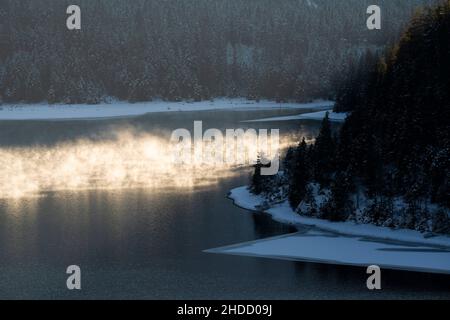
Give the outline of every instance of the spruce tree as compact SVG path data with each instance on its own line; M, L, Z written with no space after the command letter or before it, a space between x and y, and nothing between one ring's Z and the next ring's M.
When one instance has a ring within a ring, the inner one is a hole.
M329 187L331 180L332 174L334 169L335 157L335 142L334 138L332 134L331 124L329 118L329 113L327 112L322 124L319 134L317 138L314 146L313 159L312 164L314 168L314 175L315 181L319 183L323 188Z
M265 166L262 163L261 156L259 153L257 159L255 166L254 164L253 168L254 166L254 172L251 178L251 183L250 188L251 192L257 195L259 195L263 192L264 188L264 179L261 173L261 169Z
M292 162L292 171L290 174L290 184L288 197L291 207L295 209L301 202L305 197L310 176L310 170L308 161L307 156L308 147L305 139L303 137L303 140L295 151Z

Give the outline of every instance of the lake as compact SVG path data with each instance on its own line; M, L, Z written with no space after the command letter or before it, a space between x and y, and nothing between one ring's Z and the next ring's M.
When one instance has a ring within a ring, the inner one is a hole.
M450 277L398 271L383 271L383 291L371 292L366 289L367 276L362 268L337 266L211 254L202 252L208 249L294 232L292 228L275 222L263 214L252 214L233 205L226 195L230 189L249 183L250 168L223 168L174 171L167 159L167 148L171 132L178 128L192 129L194 121L202 119L204 128L255 128L280 129L283 145L294 144L303 136L312 139L317 135L320 123L313 121L298 121L263 123L240 123L247 120L296 114L300 111L280 110L267 111L218 111L158 113L127 119L113 119L84 121L0 121L0 299L293 299L371 299L392 298L397 299L450 298ZM82 291L69 291L66 287L66 267L75 264L82 269Z

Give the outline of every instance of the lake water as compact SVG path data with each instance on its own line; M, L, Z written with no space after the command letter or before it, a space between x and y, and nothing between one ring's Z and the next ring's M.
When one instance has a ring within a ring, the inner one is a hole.
M318 132L319 124L310 120L278 123L243 123L239 121L299 113L294 111L277 110L244 112L228 111L153 114L133 119L114 119L98 121L55 121L0 122L0 299L26 299L94 299L308 299L362 298L367 299L392 298L450 298L450 277L395 271L383 271L383 291L370 293L366 288L366 270L358 268L210 254L202 250L293 232L291 228L274 222L264 214L251 214L234 206L226 196L230 189L247 183L250 172L247 168L194 169L186 172L172 171L166 157L158 157L165 152L172 130L179 128L192 129L194 120L202 120L204 128L280 128L284 142L295 143L302 135L312 139ZM80 265L82 272L82 291L66 290L66 267L73 264Z

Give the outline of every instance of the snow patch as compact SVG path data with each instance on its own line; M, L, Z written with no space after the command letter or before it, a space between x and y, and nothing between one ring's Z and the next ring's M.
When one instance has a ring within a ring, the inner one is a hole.
M206 251L212 253L259 257L294 261L298 261L367 267L371 265L377 265L384 269L391 269L412 271L450 274L450 249L442 249L405 243L391 243L366 239L362 238L341 236L319 231L312 230L305 232L301 232L284 236L260 240Z
M348 116L348 113L336 113L331 110L322 111L297 115L281 117L277 117L261 119L251 120L244 122L269 122L282 121L305 120L316 120L321 121L325 118L327 111L329 114L329 120L333 122L344 122Z
M232 110L241 111L281 109L309 109L320 108L332 104L330 101L317 101L310 103L301 104L297 103L278 103L271 101L263 100L259 102L242 99L224 99L226 98L209 101L193 102L175 102L157 101L138 103L120 102L104 103L95 105L79 104L68 105L62 104L48 105L50 104L26 104L0 105L0 120L66 120L71 119L75 120L139 116L149 113L174 112L201 111L224 110Z

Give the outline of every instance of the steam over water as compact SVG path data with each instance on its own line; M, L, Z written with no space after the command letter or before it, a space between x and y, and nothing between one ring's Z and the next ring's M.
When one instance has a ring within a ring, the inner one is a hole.
M81 140L62 144L50 147L23 147L0 149L0 198L19 197L34 195L47 191L97 189L117 189L139 187L155 188L178 187L188 188L200 184L213 184L221 177L231 175L231 171L216 167L214 171L198 168L194 171L188 168L174 165L169 141L153 136L141 136L128 133L121 133L115 140L101 142L97 141Z
M43 192L69 190L145 188L163 189L161 188L183 188L204 187L216 184L221 179L236 175L236 165L223 163L209 163L177 164L174 160L174 144L170 142L170 138L127 131L123 131L110 140L98 141L86 139L62 143L52 146L0 147L0 198L17 198L38 195ZM250 142L245 140L245 148L252 159L245 163L250 164L258 153L257 146ZM286 147L290 143L286 138L282 146ZM208 149L204 141L204 150Z

